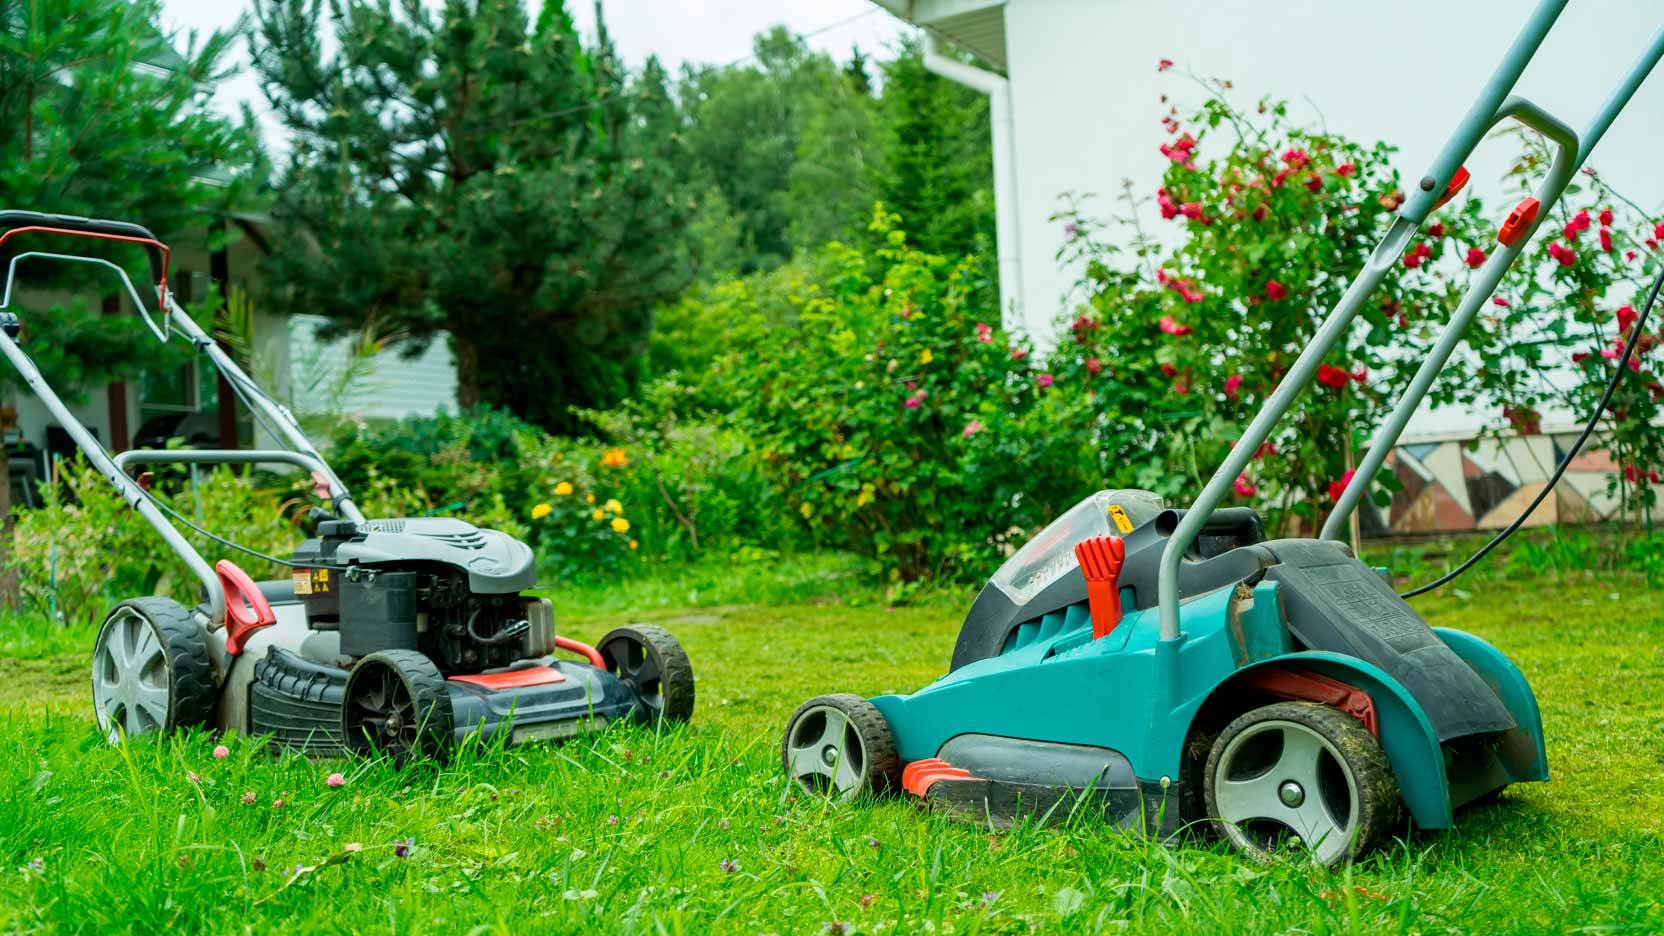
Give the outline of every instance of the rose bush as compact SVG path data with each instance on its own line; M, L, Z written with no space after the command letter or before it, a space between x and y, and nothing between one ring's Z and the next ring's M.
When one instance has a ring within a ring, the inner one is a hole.
M1130 247L1119 247L1103 236L1103 227L1073 205L1059 215L1069 239L1062 256L1082 265L1081 307L1068 324L1052 366L1060 383L1095 388L1104 420L1123 423L1156 458L1126 452L1121 480L1187 502L1198 491L1357 274L1405 198L1385 144L1369 146L1291 123L1286 104L1264 100L1249 112L1233 107L1216 81L1203 107L1183 120L1175 107L1162 120L1168 138L1157 147L1168 168L1151 201L1163 222L1180 229L1151 237L1135 213ZM1337 496L1362 450L1493 249L1497 221L1476 198L1464 197L1434 213L1320 369L1312 386L1234 485L1237 500L1258 507L1276 530L1312 529ZM1497 427L1533 431L1541 403L1552 398L1583 414L1591 409L1624 333L1615 298L1629 294L1639 267L1631 239L1645 222L1622 223L1608 210L1582 208L1563 205L1563 232L1545 230L1512 273L1432 392L1435 406L1461 402L1500 414ZM1643 370L1629 380L1613 421L1613 436L1631 486L1661 461L1654 416L1663 388ZM1576 355L1583 379L1559 393L1550 373L1557 352L1591 341L1598 345ZM1375 481L1374 497L1384 504L1398 484L1385 469ZM1518 170L1533 183L1543 168L1530 158Z

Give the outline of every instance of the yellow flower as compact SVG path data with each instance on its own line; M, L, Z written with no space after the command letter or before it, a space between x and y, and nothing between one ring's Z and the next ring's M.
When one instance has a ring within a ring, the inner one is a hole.
M605 451L602 456L600 463L602 467L615 468L621 468L627 465L628 459L624 450L619 448L613 448Z
M595 509L592 514L592 519L598 522L604 520L606 515L604 511L600 509Z
M595 496L592 494L586 494L585 499L586 503L591 504L595 503Z
M552 513L552 508L550 504L546 503L539 503L531 509L531 518L534 520L540 520Z
M932 362L933 358L933 353L931 349L926 348L921 351L919 358L920 364L928 364Z
M554 494L557 496L568 496L572 494L574 489L571 483L566 481L561 481L554 486Z
M813 514L813 507L810 503L806 502L800 506L800 513L806 520Z
M639 545L638 541L634 539L631 539L628 544L629 549L634 550L638 549Z
M609 499L604 506L607 511L617 514L622 512L622 505L617 499Z
M621 534L628 532L630 525L629 521L621 517L612 520L611 525L614 532Z

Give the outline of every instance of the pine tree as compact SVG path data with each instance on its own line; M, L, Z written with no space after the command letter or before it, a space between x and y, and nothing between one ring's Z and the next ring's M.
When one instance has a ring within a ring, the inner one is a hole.
M248 116L238 123L208 108L206 92L227 73L222 63L233 37L215 33L176 51L162 31L157 0L0 0L0 207L131 220L152 228L164 241L208 237L212 247L223 237L216 222L231 210L248 206L258 152ZM104 316L97 299L120 288L108 273L88 266L38 264L21 267L21 280L87 297L52 309L21 308L24 347L54 387L73 404L86 390L166 363L168 356L135 316ZM31 238L8 241L0 265L22 250L38 249L107 256L129 269L136 284L143 284L149 269L137 249L103 249L89 242ZM10 481L8 460L0 456L0 517L10 524ZM8 363L0 362L0 404L11 398L20 382Z
M927 71L916 39L904 42L897 57L882 66L885 78L878 110L885 158L872 177L872 187L887 209L900 214L911 241L928 252L954 256L993 253L994 235L993 169L987 97Z
M678 293L694 273L689 227L698 200L675 170L684 160L678 120L662 68L654 61L633 76L619 63L603 28L598 43L585 49L562 3L546 3L533 24L521 0L447 0L441 8L365 0L327 0L337 51L325 56L320 36L326 19L322 0L258 0L251 43L270 103L294 139L273 210L287 246L268 259L267 277L285 306L327 314L344 331L374 320L415 352L445 333L455 352L461 409L492 404L556 431L575 429L570 406L609 406L632 387L655 304Z

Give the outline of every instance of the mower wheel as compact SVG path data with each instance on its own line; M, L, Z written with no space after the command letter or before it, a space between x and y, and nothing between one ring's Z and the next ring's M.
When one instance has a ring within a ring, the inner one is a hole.
M1263 860L1292 832L1319 863L1334 867L1358 858L1380 843L1397 824L1401 810L1401 799L1390 764L1376 737L1357 719L1333 707L1309 702L1279 702L1249 711L1226 726L1212 746L1203 774L1206 809L1227 841L1243 852Z
M384 755L401 765L419 757L441 757L448 749L454 733L453 713L447 683L434 664L425 654L410 650L389 650L367 655L354 666L348 678L342 705L342 738L349 752L362 756Z
M804 789L841 800L851 800L865 793L881 793L898 785L901 766L890 727L881 712L867 700L853 693L817 696L802 704L789 719L782 746L782 761L787 775Z
M125 600L114 607L102 625L93 651L92 688L96 721L114 744L123 737L201 725L211 719L218 697L205 631L195 614L174 601L160 596Z
M609 672L613 673L636 694L639 703L636 713L645 722L667 721L684 723L692 717L695 701L695 686L691 664L686 653L676 638L661 628L651 625L639 624L619 627L607 633L596 646Z

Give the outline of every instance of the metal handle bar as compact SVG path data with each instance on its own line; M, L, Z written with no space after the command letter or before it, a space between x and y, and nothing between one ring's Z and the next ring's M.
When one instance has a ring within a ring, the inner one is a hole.
M320 457L302 452L283 450L166 449L136 449L120 453L113 458L114 464L124 472L130 465L145 464L286 464L302 468L311 474L315 482L324 488L317 493L326 494L334 502L350 502L350 496Z
M1342 337L1366 299L1380 283L1443 194L1457 170L1508 107L1512 115L1550 128L1564 143L1563 125L1523 99L1508 100L1513 88L1569 0L1541 0L1449 141L1374 252L1197 498L1167 542L1160 563L1158 586L1161 643L1175 648L1180 637L1178 573L1180 562L1207 518L1228 493L1233 482L1312 379L1324 356ZM1664 32L1661 28L1649 48L1604 105L1577 148L1573 172L1664 54ZM1174 666L1177 658L1172 650L1162 655Z
M131 222L87 218L80 216L20 210L0 210L0 242L15 230L27 228L50 230L60 233L109 239L117 239L145 245L151 265L152 276L159 281L166 281L168 250L148 228Z
M169 339L171 332L168 326L169 318L164 314L161 326L153 318L125 270L113 262L100 258L39 251L32 251L16 255L9 264L3 293L0 297L0 312L10 308L17 267L24 259L41 258L70 262L87 263L104 267L116 273L138 312L152 332L164 343Z
M1556 144L1552 167L1534 195L1542 205L1536 217L1520 237L1490 256L1465 294L1428 356L1424 359L1372 445L1366 451L1352 478L1348 481L1318 535L1325 539L1342 539L1342 530L1385 460L1475 318L1516 259L1548 217L1548 209L1557 202L1575 175L1580 144L1577 132L1536 105L1516 95L1505 102L1492 126L1512 117L1537 130Z

